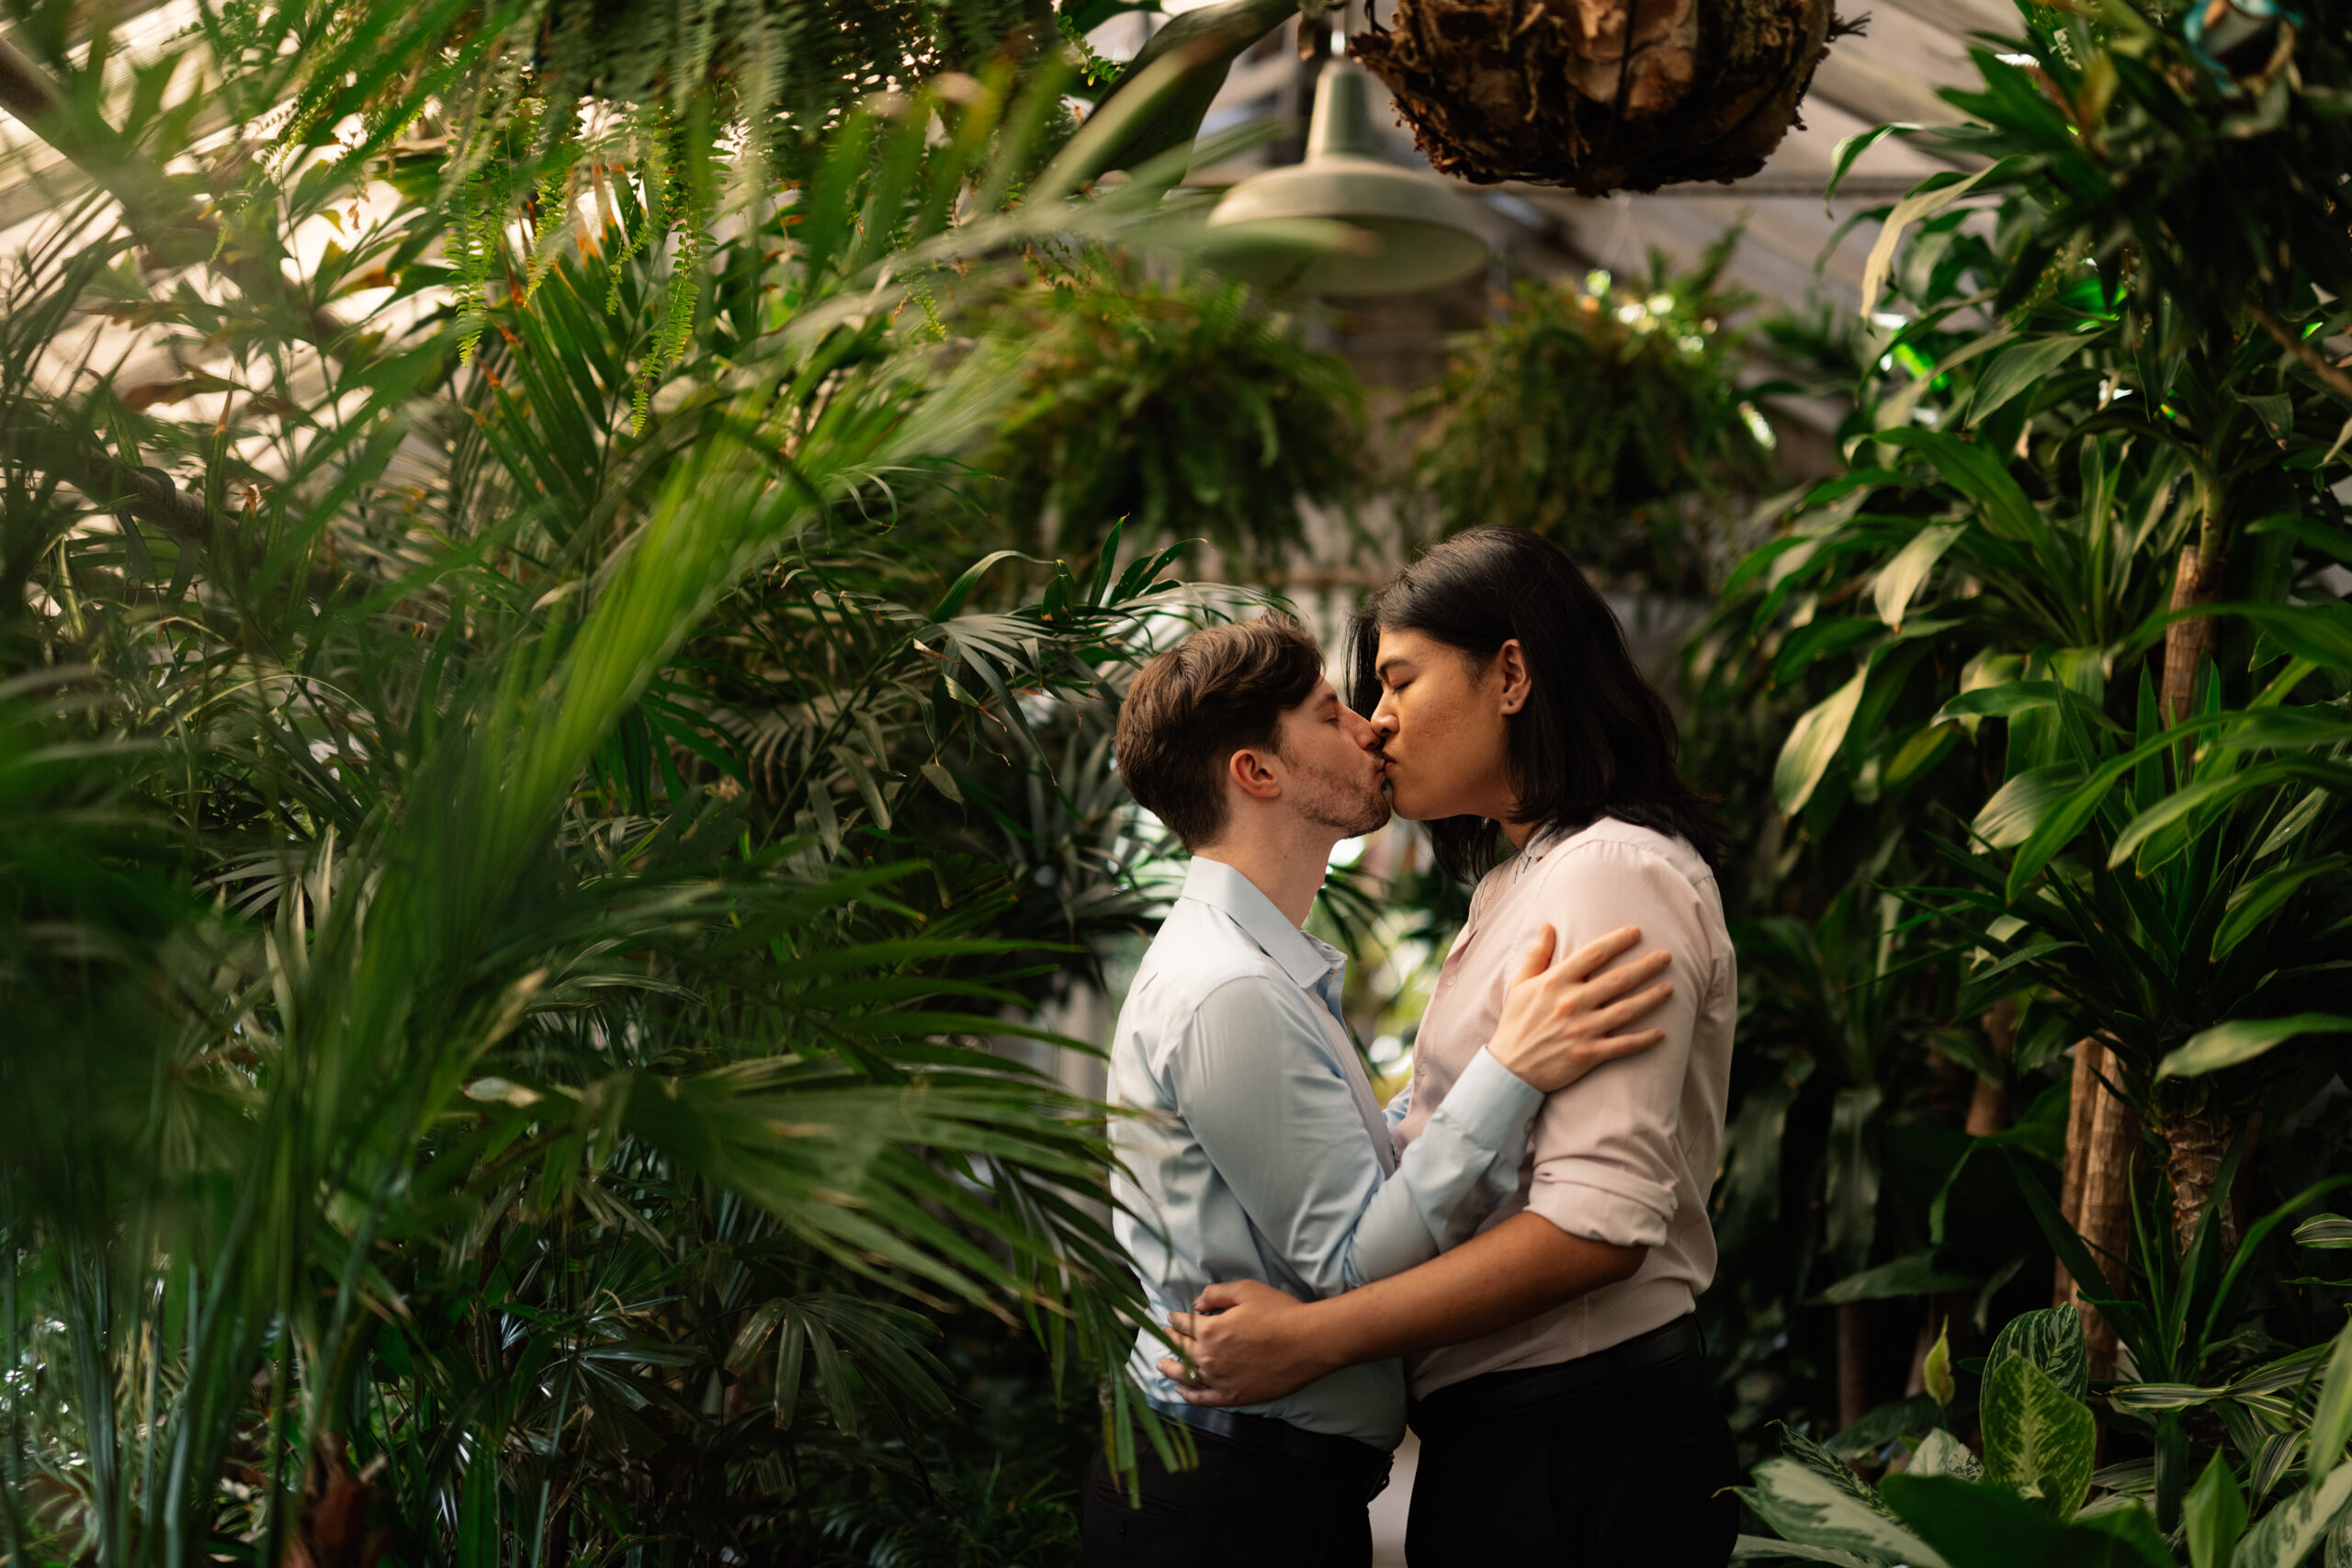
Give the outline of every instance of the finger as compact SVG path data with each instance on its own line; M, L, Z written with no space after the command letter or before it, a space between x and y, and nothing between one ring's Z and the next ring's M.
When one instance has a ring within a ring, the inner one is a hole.
M1594 1066L1652 1048L1666 1039L1666 1032L1657 1028L1627 1034L1614 1034L1600 1039L1586 1042L1580 1048L1588 1063Z
M1214 1407L1236 1405L1246 1402L1236 1396L1210 1386L1196 1387L1180 1382L1178 1386L1179 1394L1188 1404Z
M1668 950L1659 949L1601 972L1584 982L1583 1004L1589 1010L1654 979L1670 964L1672 954Z
M1181 1385L1184 1385L1193 1370L1175 1358L1159 1358L1156 1363L1158 1370L1165 1376Z
M1550 964L1556 943L1556 930L1551 922L1545 922L1530 946L1514 983L1531 980L1543 974Z
M1561 965L1572 979L1583 979L1597 972L1616 957L1633 947L1641 940L1640 927L1628 925L1601 936L1568 955Z
M1196 1313L1206 1313L1223 1310L1241 1304L1247 1298L1247 1291L1238 1282L1218 1282L1208 1285L1196 1296L1193 1304Z
M1198 1318L1193 1314L1178 1312L1169 1314L1168 1323L1171 1334L1180 1338L1188 1340L1196 1337L1199 1331Z
M1673 989L1672 982L1663 982L1591 1013L1589 1020L1589 1031L1595 1035L1615 1033L1623 1025L1646 1016L1671 997Z

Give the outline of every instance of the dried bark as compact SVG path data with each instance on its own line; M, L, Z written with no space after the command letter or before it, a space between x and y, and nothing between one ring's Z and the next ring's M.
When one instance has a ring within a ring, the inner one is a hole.
M387 1529L369 1529L368 1517L376 1483L383 1476L389 1461L381 1455L356 1475L347 1467L347 1442L339 1436L331 1436L313 1450L306 1472L296 1530L285 1546L282 1568L374 1568L389 1548L390 1537Z
M2217 620L2207 615L2174 622L2166 630L2160 706L2166 723L2177 723L2192 715L2198 672L2213 649L2217 635ZM2219 597L2223 562L2211 539L2185 544L2178 558L2171 608L2177 610L2213 602Z
M1964 1129L1971 1137L1987 1136L2001 1132L2010 1124L2005 1084L1975 1077ZM1984 1016L1984 1026L1996 1056L2005 1061L2014 1053L2017 1009L2014 998L2005 998Z
M2137 1142L2137 1122L2130 1106L2108 1089L2120 1070L2112 1053L2094 1038L2076 1044L2062 1203L2067 1220L2089 1245L2111 1292L2120 1293L2126 1280L2124 1259L2131 1232L2131 1175ZM2062 1264L2058 1270L2055 1304L2075 1304L2084 1318L2091 1377L2113 1377L2119 1341L2112 1327L2086 1302Z
M2221 1166L2237 1130L2235 1119L2211 1106L2197 1111L2176 1108L2160 1113L2157 1124L2165 1143L2167 1168L2173 1186L2173 1219L2177 1245L2185 1251L2190 1245L2209 1206L2221 1195L2215 1192ZM2223 1257L2234 1252L2240 1238L2239 1218L2231 1204L2224 1201L2217 1223Z
M1590 197L1699 179L1728 183L1756 172L1797 118L1798 106L1836 26L1830 0L1398 0L1394 26L1357 35L1351 51L1391 88L1401 114L1434 168L1479 184L1515 180L1566 186Z

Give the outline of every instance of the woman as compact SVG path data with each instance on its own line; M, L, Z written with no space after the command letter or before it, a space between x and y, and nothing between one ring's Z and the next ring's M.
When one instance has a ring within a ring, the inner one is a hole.
M1249 1282L1214 1286L1170 1323L1206 1387L1195 1403L1249 1404L1348 1365L1405 1354L1421 1451L1407 1543L1412 1563L1722 1564L1736 1539L1737 1465L1690 1314L1716 1258L1705 1203L1720 1149L1737 985L1713 870L1713 824L1706 804L1677 773L1672 715L1637 672L1613 615L1564 552L1525 531L1484 526L1439 545L1370 599L1353 628L1351 699L1380 731L1396 811L1426 823L1442 870L1479 883L1416 1041L1413 1079L1390 1111L1402 1147L1428 1120L1496 1021L1515 954L1546 921L1571 945L1623 924L1671 953L1676 994L1653 1018L1666 1040L1551 1096L1532 1122L1517 1194L1462 1246L1410 1271L1313 1304Z

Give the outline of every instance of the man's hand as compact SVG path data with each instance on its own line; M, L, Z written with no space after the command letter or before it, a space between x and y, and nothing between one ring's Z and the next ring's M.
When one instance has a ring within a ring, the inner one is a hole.
M1509 987L1487 1052L1521 1080L1545 1093L1557 1092L1603 1064L1657 1044L1665 1038L1662 1029L1627 1027L1660 1007L1673 992L1670 981L1648 985L1670 964L1671 953L1662 948L1623 964L1614 962L1641 941L1639 927L1622 927L1552 964L1558 939L1555 927L1546 922L1528 952L1520 971Z
M1244 1280L1210 1285L1193 1301L1194 1312L1170 1314L1170 1331L1186 1360L1165 1357L1158 1362L1159 1370L1177 1382L1182 1397L1193 1405L1223 1406L1261 1404L1285 1395L1343 1366L1316 1344L1317 1308L1261 1281Z
M1426 1264L1321 1301L1304 1303L1261 1281L1238 1280L1211 1285L1194 1299L1194 1312L1170 1314L1168 1324L1181 1356L1157 1362L1190 1404L1220 1406L1261 1404L1284 1395L1344 1367L1461 1343L1526 1319L1589 1291L1626 1280L1640 1269L1647 1250L1570 1235L1539 1214L1521 1212Z

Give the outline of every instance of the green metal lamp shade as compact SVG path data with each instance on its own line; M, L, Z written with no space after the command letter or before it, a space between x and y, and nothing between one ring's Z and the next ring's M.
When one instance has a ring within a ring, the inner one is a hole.
M1334 60L1320 76L1304 163L1258 174L1234 186L1207 220L1215 229L1295 220L1338 220L1363 231L1370 242L1360 249L1306 256L1236 256L1229 266L1265 285L1302 287L1316 293L1363 296L1414 292L1458 280L1484 267L1489 251L1469 204L1439 176L1396 167L1378 159L1369 109L1367 76L1358 66Z

